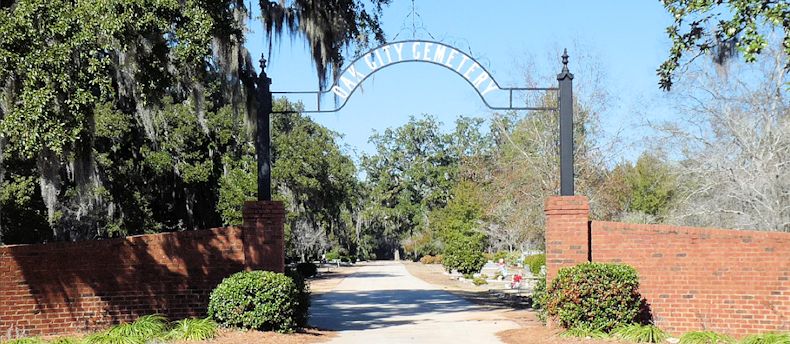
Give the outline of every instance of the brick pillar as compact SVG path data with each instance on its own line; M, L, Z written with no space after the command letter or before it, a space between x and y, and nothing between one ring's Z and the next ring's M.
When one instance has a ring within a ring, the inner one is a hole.
M284 236L285 211L283 203L278 201L246 201L243 208L243 234L245 265L245 270L264 270L278 272L284 272L285 247Z
M589 204L586 196L550 196L545 203L546 227L545 231L547 282L551 282L561 267L576 265L588 261L589 246L588 233L589 211Z

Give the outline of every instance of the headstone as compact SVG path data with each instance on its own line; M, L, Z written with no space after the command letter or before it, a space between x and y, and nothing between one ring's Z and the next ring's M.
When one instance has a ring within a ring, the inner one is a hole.
M488 277L492 277L500 270L496 263L491 262L487 262L481 269L481 273L487 275Z

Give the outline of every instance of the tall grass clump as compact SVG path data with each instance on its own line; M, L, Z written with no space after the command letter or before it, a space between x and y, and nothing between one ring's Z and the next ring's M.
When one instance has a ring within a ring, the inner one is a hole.
M679 344L732 344L737 343L732 337L722 334L711 331L695 331L686 333L682 336L681 336Z
M739 344L790 344L790 333L764 333L762 334L757 334L748 336L743 339Z
M649 325L631 324L614 329L610 334L614 337L619 338L638 343L663 343L669 337L668 334L659 328L653 325Z
M171 329L164 337L168 340L205 340L215 338L218 332L218 324L207 318L202 319L184 319L173 323Z
M167 319L160 315L147 315L139 318L132 323L123 323L112 327L107 330L86 337L84 341L87 344L144 344L152 340L163 338L167 330Z

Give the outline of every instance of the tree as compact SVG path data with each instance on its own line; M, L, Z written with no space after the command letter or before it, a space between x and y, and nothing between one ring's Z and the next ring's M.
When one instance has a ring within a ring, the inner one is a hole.
M782 231L790 231L790 155L790 104L785 86L788 77L784 69L788 56L782 51L770 50L755 64L731 64L727 73L720 73L709 66L700 67L692 73L677 96L678 112L684 115L682 120L654 124L661 134L659 143L680 159L677 165L678 192L668 220L687 225Z
M284 98L274 102L275 110L294 110L294 113L275 115L272 121L272 162L273 198L284 202L288 213L286 220L286 242L290 257L303 260L318 255L331 244L348 248L356 243L351 232L351 219L346 216L356 204L357 183L355 166L349 157L342 152L336 141L338 135L299 113L300 105L289 103ZM225 224L240 224L242 219L241 208L244 200L254 200L257 189L256 165L251 151L252 143L249 137L245 145L248 149L241 158L230 163L228 170L220 179L219 199L217 206L220 210Z
M672 86L676 71L683 61L692 61L703 54L712 53L714 61L720 64L734 55L736 50L741 52L747 62L754 62L756 58L768 45L768 32L775 28L783 28L784 36L782 45L786 56L790 56L790 4L784 0L703 0L699 1L677 0L661 0L664 6L674 18L674 23L666 29L673 44L666 61L658 68L659 84L661 88L668 91ZM785 74L790 70L790 63L785 63L784 68ZM688 52L694 55L688 59L683 58Z
M431 116L420 118L410 117L409 122L397 128L374 134L369 140L376 145L376 154L363 156L361 165L366 173L365 185L368 204L365 213L371 226L370 230L375 231L383 241L378 245L380 253L388 252L403 245L408 254L415 256L437 252L436 239L429 231L431 211L445 206L451 197L452 188L459 182L459 165L461 161L473 160L489 148L489 138L481 133L482 119L461 117L456 121L454 131L447 133L441 131L441 123Z
M5 242L32 242L52 240L76 240L146 232L200 228L219 225L223 216L233 217L234 206L217 210L221 176L227 186L251 181L238 172L229 177L227 171L245 167L252 162L249 134L256 105L253 60L244 47L248 11L243 1L116 0L100 1L66 1L18 0L3 2L0 11L0 113L0 182L4 195L0 202L0 237ZM342 62L342 51L373 36L383 40L377 19L385 0L373 0L374 11L367 10L361 1L332 1L261 2L262 14L270 42L284 32L303 37L308 41L321 77L326 78L326 64L337 66Z
M656 156L647 153L643 153L632 168L627 171L626 178L626 182L630 192L629 198L627 202L626 210L630 212L637 212L655 216L661 216L665 215L669 208L676 188L670 168L663 160Z
M483 253L486 246L486 238L484 234L479 228L482 222L483 209L477 191L478 186L468 181L463 181L452 188L452 197L444 207L433 210L430 214L430 231L440 238L444 248L443 253L443 265L449 270L457 269L460 273L471 273L478 272L484 263Z
M269 41L270 49L274 37L278 39L284 30L292 36L301 36L307 41L319 79L320 88L323 89L331 70L337 78L344 60L343 50L350 47L357 46L357 51L366 46L370 36L379 43L384 43L384 34L380 27L379 17L383 6L389 4L392 0L370 0L373 11L368 11L363 1L359 0L320 1L314 0L280 0L279 2L260 0L261 16Z

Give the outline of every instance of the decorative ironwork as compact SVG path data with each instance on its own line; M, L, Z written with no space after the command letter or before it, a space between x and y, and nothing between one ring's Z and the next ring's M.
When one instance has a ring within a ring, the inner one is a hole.
M569 72L568 65L568 58L567 49L565 49L562 58L563 68L561 72L557 77L559 85L558 105L559 109L560 121L560 195L569 196L574 194L574 177L573 154L574 150L573 133L573 110L572 81L574 76Z
M260 73L257 79L257 100L258 104L256 116L256 137L255 144L257 159L257 168L258 172L257 187L257 197L259 201L271 201L271 165L270 114L272 113L273 101L270 88L271 80L266 73L266 59L262 56L260 62Z
M533 106L513 106L513 92L545 91L552 92L558 91L558 87L501 87L494 79L490 72L479 62L461 50L440 42L421 40L405 40L386 44L373 49L360 56L349 64L339 75L332 86L328 90L310 91L274 91L272 95L307 95L316 98L316 109L306 109L299 111L305 113L328 113L340 111L347 103L351 95L372 75L385 68L403 63L414 62L428 63L440 66L450 70L463 78L469 85L473 87L484 104L492 110L557 110L557 107ZM486 99L486 95L493 92L507 92L508 105L493 105ZM328 109L322 109L321 104L324 97L331 94L340 98L340 102ZM287 113L292 111L284 110L275 113Z
M272 111L273 95L315 95L317 108L298 111L304 113L328 113L340 111L347 103L350 97L364 81L379 70L402 63L411 62L423 62L441 66L454 72L465 80L478 94L485 105L492 110L543 110L558 111L560 118L560 195L574 195L573 138L573 103L572 86L573 74L569 72L567 50L563 51L561 73L557 75L558 87L501 87L487 70L476 60L459 49L439 42L419 40L408 40L389 43L373 49L362 55L346 67L328 90L310 91L282 91L274 92L270 90L271 80L265 72L266 60L261 58L261 70L257 82L258 103L257 116L256 152L258 159L258 200L271 200L270 126L268 117L273 113L292 113L294 110ZM526 106L513 106L513 93L529 91L557 92L558 100L558 107ZM492 105L485 96L493 92L507 92L508 105ZM343 100L330 109L321 109L322 96L331 94ZM410 49L405 51L407 44Z

